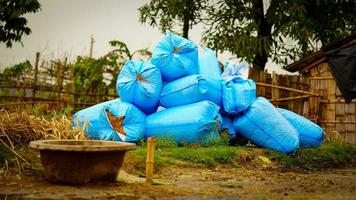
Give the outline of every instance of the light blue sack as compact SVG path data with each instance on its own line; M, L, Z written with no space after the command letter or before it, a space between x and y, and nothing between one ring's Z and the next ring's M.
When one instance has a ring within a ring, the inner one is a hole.
M74 128L85 128L84 133L92 139L101 140L112 140L130 142L139 142L143 137L145 129L145 115L137 108L133 105L127 102L123 102L119 99L113 100L98 104L79 111L74 114L72 122ZM111 113L116 117L125 117L122 123L124 129L125 135L114 130L108 119L106 112L106 110ZM87 127L84 127L85 121L87 121Z
M198 72L199 74L205 76L203 77L208 77L210 78L219 80L222 73L221 71L220 64L216 56L214 51L208 48L204 48L204 51L200 54L199 55L199 68Z
M169 31L166 36L158 43L154 50L152 55L151 62L158 67L161 71L162 77L164 81L172 81L181 77L188 75L197 74L198 70L198 49L196 45L191 41L184 38L180 36L175 35Z
M162 86L162 81L160 72L158 68L153 65L149 62L140 61L128 60L125 64L118 77L116 87L122 101L130 102L136 106L144 112L144 113L149 114L155 112L158 106L158 102L159 96Z
M301 147L319 147L323 142L323 129L316 124L309 120L293 112L286 109L278 108L277 108L280 113L291 123L298 132L299 134L299 142Z
M220 130L226 130L229 137L230 141L235 141L237 139L237 135L235 130L233 126L233 121L230 116L225 116L227 115L223 116L222 117L222 123L220 127Z
M209 100L215 103L219 106L223 105L222 104L221 93L221 81L205 77L201 75L191 75L176 80L168 83L163 86L160 97L160 104L165 108L171 107L193 103L205 100Z
M219 106L209 101L202 101L196 103L180 106L165 109L159 112L152 114L147 117L146 124L146 137L156 137L169 138L174 140L179 145L189 144L196 143L207 144L211 138L219 138L218 128L221 123L219 113L218 115Z
M257 145L288 154L295 152L299 146L298 132L277 110L268 100L262 97L258 97L254 103L250 106L246 112L239 116L234 119L234 128L242 135Z
M245 80L239 77L240 76L235 76L234 78L229 81L223 81L223 96L222 94L223 104L224 110L228 113L234 115L246 110L256 99L256 85L254 81L250 79Z

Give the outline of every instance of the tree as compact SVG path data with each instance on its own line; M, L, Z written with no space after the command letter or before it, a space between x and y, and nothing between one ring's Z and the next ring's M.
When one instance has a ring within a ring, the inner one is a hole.
M328 45L330 42L355 32L356 22L355 24L356 3L352 1L324 0L297 0L293 1L283 0L273 0L269 1L257 0L247 0L243 1L235 0L220 0L215 4L210 6L208 13L208 26L203 35L203 41L210 47L216 50L225 51L229 51L238 57L247 59L255 68L264 69L269 57L278 64L285 64L289 61L297 59L316 50L317 48L316 44Z
M23 35L28 35L31 33L31 29L27 25L27 20L22 16L28 13L34 13L40 10L40 3L36 0L4 0L6 1L1 0L0 3L0 43L5 43L7 47L11 47L14 42L20 42Z
M69 69L72 71L73 77L73 89L75 92L96 93L104 92L107 87L104 80L110 81L109 87L114 88L116 83L116 79L117 75L126 61L127 59L132 59L137 55L146 56L150 57L152 53L146 49L141 49L131 52L125 43L117 40L115 40L108 42L114 49L109 52L103 56L98 58L82 57L78 55L76 62L69 65ZM104 75L106 73L111 74L112 77L108 77Z
M12 82L10 81L20 81L22 76L28 72L32 69L32 67L31 63L27 60L24 62L22 62L18 64L16 64L10 67L5 68L3 72L4 73L0 73L0 81L3 81L11 84Z
M208 1L206 0L151 0L150 2L139 8L140 16L140 23L147 23L154 27L159 26L160 30L164 33L168 30L172 30L176 26L182 26L182 33L183 37L188 38L188 33L190 28L198 23L202 21L202 13L205 8Z

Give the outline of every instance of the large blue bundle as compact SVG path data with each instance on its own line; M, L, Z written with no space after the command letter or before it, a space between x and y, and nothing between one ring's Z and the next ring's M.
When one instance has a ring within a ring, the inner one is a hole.
M301 147L319 147L323 141L323 129L316 124L309 120L291 111L285 109L279 108L278 109L278 110L294 127L298 132L299 134L299 142Z
M219 107L215 104L209 101L202 101L196 103L180 106L165 109L156 113L152 114L147 117L146 124L146 137L158 137L169 138L175 140L178 145L188 144L195 143L200 143L204 144L209 141L210 138L219 138L218 130L220 123L220 117L218 113Z
M162 85L162 81L160 72L158 68L153 65L149 62L129 60L125 64L118 77L116 87L122 101L130 102L139 108L144 112L148 114L155 112L158 106L158 100Z
M204 75L204 77L209 77L215 79L220 79L221 74L222 74L219 61L218 60L216 56L214 51L208 48L205 48L202 54L199 54L199 66L198 73L202 75Z
M221 92L221 84L220 80L216 80L199 75L191 75L176 80L168 83L163 86L160 97L160 104L165 107L171 107L193 103L205 100L208 100L213 102L220 106L222 105Z
M228 81L223 82L223 95L222 95L224 110L230 114L237 114L245 110L255 101L256 97L256 86L254 81L249 79L246 80L238 76L237 76L232 79Z
M285 153L287 154L295 152L299 145L298 133L296 129L286 120L268 100L262 97L258 97L255 102L251 105L245 113L240 116L236 117L234 121L234 128L242 135L257 145Z
M166 36L158 43L153 52L151 62L157 66L161 70L163 81L171 81L187 75L197 74L198 66L198 49L196 45L191 41L179 36L175 35L169 31Z
M139 142L144 135L145 127L145 114L133 105L127 102L123 102L119 99L115 99L89 107L78 112L74 114L72 124L73 122L73 127L77 127L85 128L84 133L92 139L105 140L111 140L131 142ZM110 123L108 114L111 114L110 118L113 118L115 124ZM87 127L83 126L87 123ZM120 133L116 128L120 129Z
M223 116L222 117L222 123L220 127L220 130L226 130L229 137L230 141L232 141L236 140L237 137L236 132L233 126L233 121L230 116L225 116L227 115Z

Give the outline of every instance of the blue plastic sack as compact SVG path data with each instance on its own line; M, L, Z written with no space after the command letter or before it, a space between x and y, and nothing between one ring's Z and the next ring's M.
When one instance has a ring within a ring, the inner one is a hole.
M167 108L182 105L193 103L205 100L209 100L215 103L219 106L223 105L222 104L221 93L221 84L220 80L216 80L199 75L190 75L165 84L162 89L160 96L160 103L162 106Z
M144 112L144 113L149 114L155 112L158 106L159 95L162 87L162 81L160 72L158 68L153 65L149 62L130 60L125 63L125 64L118 77L116 87L122 101L130 102L136 106Z
M195 103L181 106L179 106L165 109L159 112L152 114L147 117L146 124L146 137L156 137L169 138L174 140L179 145L189 144L196 143L207 144L211 138L219 138L218 128L219 128L221 121L219 114L218 115L219 106L209 101L203 101Z
M285 109L279 108L277 108L280 113L292 124L299 134L299 142L301 147L319 147L323 142L323 129L316 124L309 120L291 111Z
M247 109L256 99L256 85L254 81L250 79L245 80L237 76L234 77L234 78L229 81L223 81L223 93L222 97L223 101L223 105L224 109L227 113L235 115Z
M208 77L214 79L220 79L222 73L221 71L220 64L216 56L214 51L208 48L205 48L203 52L200 54L199 55L199 66L198 73L204 76L204 77Z
M229 137L230 141L232 141L236 140L237 137L236 132L233 126L233 118L232 120L230 116L225 116L227 115L223 116L222 117L222 123L220 127L220 130L226 130Z
M245 61L237 65L236 66L233 62L227 61L224 64L224 71L222 75L221 76L222 79L226 81L230 81L232 79L236 76L238 76L245 80L249 79L248 78L249 70L248 63Z
M262 97L258 97L254 103L250 106L246 112L239 116L234 119L234 127L238 132L238 134L241 134L252 142L260 146L288 154L295 152L299 146L298 132L297 131L268 100Z
M139 142L143 138L145 129L145 114L133 105L127 102L123 102L119 99L113 100L98 104L79 111L75 113L73 117L72 124L74 128L84 128L84 133L92 139L101 140L110 140L130 142ZM106 111L110 112L112 114L116 117L125 117L122 123L125 135L114 130L113 127L109 121ZM84 127L85 121L87 121L87 127Z
M198 68L198 49L196 45L191 41L184 38L180 36L175 35L169 31L166 36L158 43L154 50L152 55L151 62L158 67L161 71L163 80L169 82L184 76L188 75L197 74Z

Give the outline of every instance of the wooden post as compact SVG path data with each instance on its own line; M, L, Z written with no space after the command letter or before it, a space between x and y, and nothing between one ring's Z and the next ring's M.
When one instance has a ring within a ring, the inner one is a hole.
M272 98L270 99L279 99L279 89L275 88L272 88L271 94L272 92ZM273 70L272 77L272 85L277 85L279 84L277 75Z
M67 57L65 57L64 65L59 69L61 69L60 74L59 85L59 89L58 100L61 100L61 94L62 89L63 85L64 75L66 70L67 64ZM63 103L65 103L63 98L62 101L63 99Z
M92 58L93 54L93 46L95 41L94 40L93 36L91 36L90 41L90 47L89 58Z
M39 62L40 54L38 51L36 54L35 67L34 82L33 90L32 95L33 98L35 98L36 94L37 87L38 71L38 66Z
M154 162L154 155L156 139L151 137L149 137L147 141L147 150L146 167L146 182L148 182L152 183L153 178Z

